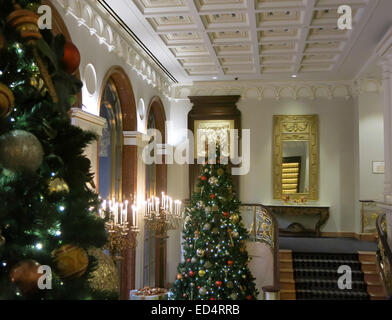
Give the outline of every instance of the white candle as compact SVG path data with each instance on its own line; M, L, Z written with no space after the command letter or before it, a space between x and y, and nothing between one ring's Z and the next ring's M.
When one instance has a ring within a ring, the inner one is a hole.
M124 218L127 223L128 219L128 205L129 203L126 199L125 204L125 208L124 212L125 210Z
M120 211L119 209L120 223L122 226L123 222L123 203L121 203L120 205L119 203Z

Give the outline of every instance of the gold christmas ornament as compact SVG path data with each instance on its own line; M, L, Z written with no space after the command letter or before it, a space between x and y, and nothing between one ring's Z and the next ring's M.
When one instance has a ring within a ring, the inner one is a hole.
M0 136L0 165L12 171L33 173L41 166L43 159L44 152L40 141L32 134L26 131L20 130L15 130Z
M97 260L98 268L91 273L89 280L90 287L95 290L103 292L118 292L119 288L119 277L116 266L111 258L107 255L101 249L97 248L91 248L87 251L89 256L94 256Z
M6 117L10 114L14 107L15 103L14 97L12 91L5 85L1 83L0 84L0 118L4 118Z
M56 263L58 273L62 278L69 279L78 278L82 276L85 272L88 266L88 256L85 250L74 245L68 244L69 245L64 245L53 253L54 259Z
M206 271L204 270L200 270L199 272L199 276L202 277L204 277L206 275Z
M19 31L22 39L29 40L38 40L42 38L42 36L39 29L38 22L39 17L33 12L29 10L17 9L12 12L7 18L7 24L12 27Z
M70 190L68 185L64 180L59 178L55 178L49 182L49 188L48 186L49 194L62 193L60 192L69 193Z
M233 214L235 215L232 215L230 219L231 219L232 223L237 224L239 222L240 218L238 214Z
M205 250L201 249L198 249L197 252L197 256L200 257L204 257L205 253Z

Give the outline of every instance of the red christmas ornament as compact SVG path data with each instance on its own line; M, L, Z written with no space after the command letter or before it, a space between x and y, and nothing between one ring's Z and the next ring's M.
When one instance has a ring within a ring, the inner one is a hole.
M250 295L245 298L248 300L252 300L254 298Z
M71 42L67 41L64 46L64 55L61 61L64 65L66 73L72 74L77 70L80 64L81 58L79 51L75 45Z
M197 289L201 289L200 285L199 287L198 285Z
M206 181L207 179L207 177L206 176L202 176L201 179L202 181Z
M178 280L182 280L182 275L180 274L178 274L177 277Z
M223 281L216 281L216 285L217 287L221 287L223 283L221 282Z
M215 199L216 198L215 194L211 194L210 197L211 199Z
M190 271L189 274L190 277L192 277L196 274L192 271Z
M217 300L215 298L211 297L210 300L212 301Z
M187 262L190 263L191 261L190 257L189 259L188 257Z
M230 218L230 213L229 212L225 212L223 213L224 217L228 218L229 216Z
M231 267L232 266L234 262L231 260L230 260L226 263Z

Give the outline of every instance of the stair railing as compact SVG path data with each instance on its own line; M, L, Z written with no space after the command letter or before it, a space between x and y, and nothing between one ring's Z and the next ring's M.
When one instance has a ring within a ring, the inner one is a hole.
M248 210L251 209L253 214L251 228L249 229L250 241L261 242L269 247L273 255L273 286L262 287L266 300L280 300L280 290L279 267L279 227L276 219L270 211L264 206L260 204L242 204L241 207Z
M376 225L379 239L378 240L378 246L379 250L377 255L381 273L389 299L392 299L392 251L390 246L388 242L386 222L386 217L385 213L378 216Z

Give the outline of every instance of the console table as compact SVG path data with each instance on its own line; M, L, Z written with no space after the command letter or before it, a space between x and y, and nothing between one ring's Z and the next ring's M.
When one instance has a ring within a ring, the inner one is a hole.
M313 216L318 215L319 219L315 226L314 230L306 229L301 226L302 225L296 224L302 227L302 229L296 231L284 229L280 229L280 235L285 236L315 236L320 237L321 235L320 228L326 223L329 218L329 207L318 206L302 205L265 205L274 215L303 216L307 216L311 215Z

